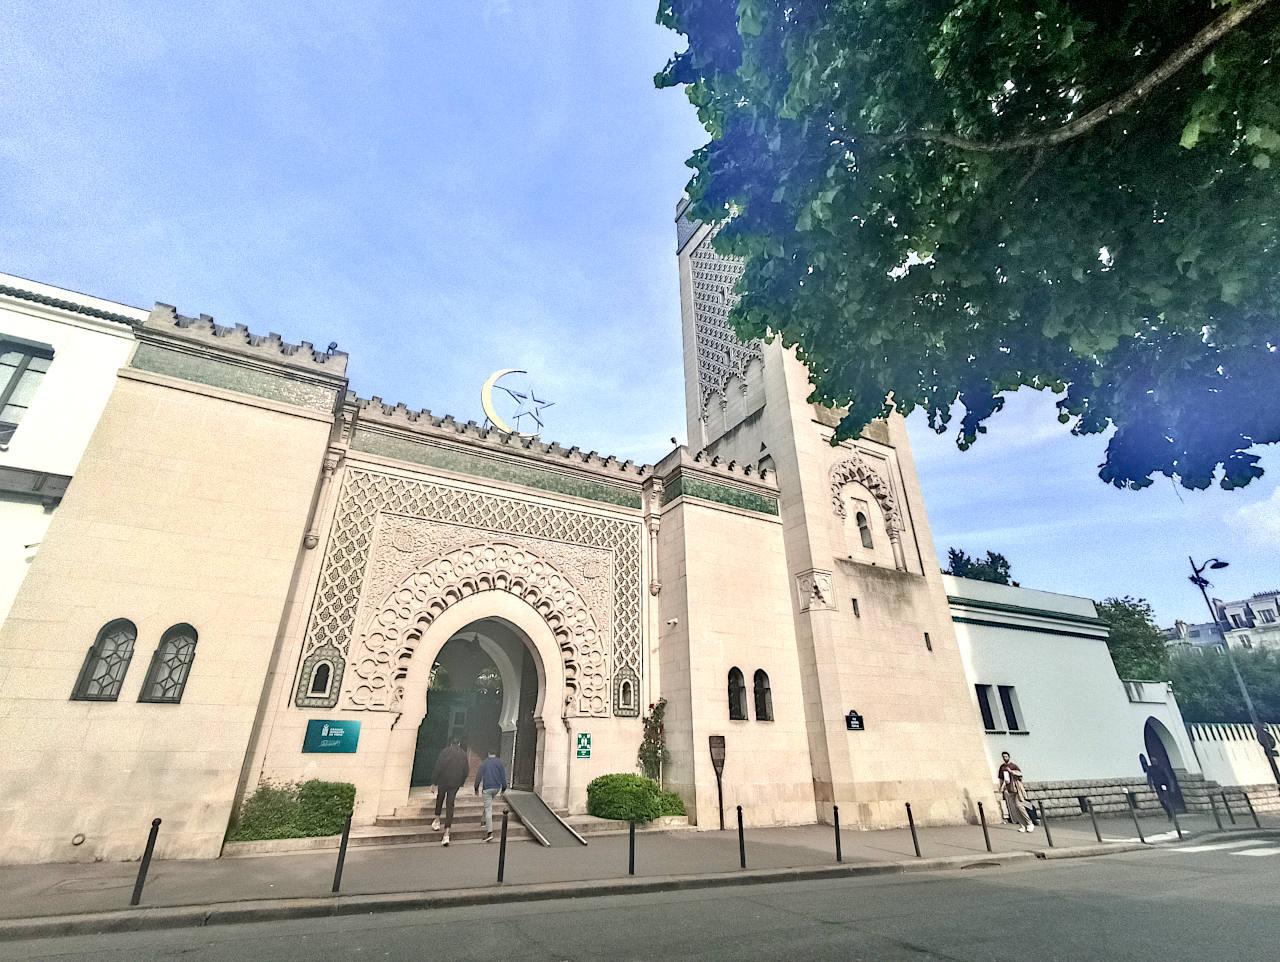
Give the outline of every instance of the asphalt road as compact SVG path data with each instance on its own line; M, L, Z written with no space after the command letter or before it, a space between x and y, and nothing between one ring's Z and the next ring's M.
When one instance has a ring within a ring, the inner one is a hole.
M990 962L1007 959L1199 962L1205 959L1280 960L1280 843L1254 840L1223 848L1155 851L938 874L784 884L418 912L0 943L0 959L92 960L102 962L181 959L187 962L331 960L575 962L590 960L824 960Z

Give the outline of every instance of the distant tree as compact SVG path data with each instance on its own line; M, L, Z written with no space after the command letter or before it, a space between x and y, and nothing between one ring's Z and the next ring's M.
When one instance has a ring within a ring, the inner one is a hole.
M1169 675L1169 656L1166 640L1154 621L1152 606L1144 599L1136 599L1127 595L1122 598L1110 597L1097 604L1098 616L1109 624L1108 645L1113 662L1121 678L1147 680L1166 680Z
M1174 653L1171 659L1170 678L1185 721L1191 723L1233 722L1248 723L1250 719L1229 664L1218 646ZM1259 649L1249 651L1233 650L1233 655L1247 686L1261 722L1280 723L1280 654L1272 650Z
M948 566L943 573L965 578L1007 585L1017 586L1019 584L1010 580L1010 562L1001 554L988 551L984 560L979 560L958 549L948 548Z

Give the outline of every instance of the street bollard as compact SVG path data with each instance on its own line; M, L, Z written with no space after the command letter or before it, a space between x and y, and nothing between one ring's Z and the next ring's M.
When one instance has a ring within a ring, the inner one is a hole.
M1207 795L1211 808L1211 812L1215 822L1218 831L1222 831L1223 827L1221 819L1216 806L1216 801L1211 792Z
M921 853L911 807L910 803L905 803L906 810L911 834L916 857L921 857Z
M740 868L746 869L747 865L745 850L745 843L743 823L743 816L742 805L737 805L738 832L740 856Z
M1221 792L1221 796L1223 803L1231 824L1233 825L1237 824L1236 819L1230 805L1227 794L1225 790Z
M635 872L635 833L636 829L634 819L629 822L629 853L628 872L629 876L634 876Z
M838 806L833 804L833 816L835 839L836 862L842 862L841 838L839 821Z
M1171 816L1179 841L1183 840L1184 836L1178 819L1176 810L1173 810L1171 805Z
M502 816L499 856L497 875L497 881L500 885L504 879L508 827L509 809L504 809Z
M1133 822L1138 836L1141 843L1145 844L1146 841L1141 829L1134 804L1133 797L1130 793L1126 793L1126 797Z
M1054 846L1052 836L1048 820L1044 808L1043 800L1039 800L1037 804L1039 811L1041 824L1045 832L1046 840L1050 848Z
M988 852L992 852L992 848L984 810L983 804L980 800L977 804L980 821L984 837L985 847Z
M348 844L353 812L349 812L345 819L335 870L331 891L335 894L339 892Z
M141 862L130 902L130 906L137 906L140 900L152 857L157 837L161 819L157 817L153 820Z
M1247 792L1242 792L1245 801L1256 828L1260 829L1261 827L1259 819Z
M1085 803L1094 829L1096 838L1100 845L1103 841L1098 824L1094 807L1091 799L1087 799Z

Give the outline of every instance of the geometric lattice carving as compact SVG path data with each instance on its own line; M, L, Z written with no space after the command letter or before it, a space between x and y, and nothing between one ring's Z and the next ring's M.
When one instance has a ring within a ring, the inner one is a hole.
M833 508L836 515L843 519L847 517L847 508L840 492L845 484L857 481L869 490L882 510L891 539L897 539L904 527L902 519L888 481L873 468L855 451L848 457L832 467L830 473L830 486Z
M113 701L117 698L132 656L137 634L136 626L128 619L116 619L103 627L87 653L72 695L72 700L90 700Z
M728 380L733 376L744 377L747 364L750 360L762 356L761 342L757 339L745 344L739 340L728 320L729 313L739 298L732 290L744 271L744 260L740 257L720 255L711 245L712 232L700 244L691 257L695 346L700 401L705 401L711 394L722 393Z
M641 523L563 507L530 502L506 496L462 489L434 481L402 477L350 466L345 471L306 630L302 661L322 649L336 651L347 661L366 580L378 580L377 571L370 571L375 535L381 516L398 516L473 528L498 536L517 535L600 549L611 552L611 666L614 673L624 666L641 676ZM306 699L300 678L295 703L302 707ZM343 666L335 665L335 677Z
M369 619L369 629L360 636L350 656L352 677L345 690L344 709L399 711L405 678L416 646L424 630L448 607L464 598L485 591L505 591L522 599L541 615L555 636L564 664L567 708L570 714L601 716L607 714L608 696L605 641L580 589L566 574L527 548L498 541L464 546L438 556L392 591Z
M139 702L180 703L195 653L198 633L189 624L180 624L172 627L166 631L155 651L139 697Z

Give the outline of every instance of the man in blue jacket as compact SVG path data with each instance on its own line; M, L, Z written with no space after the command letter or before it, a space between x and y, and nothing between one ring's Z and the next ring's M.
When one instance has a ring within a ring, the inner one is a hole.
M504 767L495 750L490 750L487 757L478 768L474 786L477 795L483 790L483 809L486 835L484 841L490 843L493 839L493 826L492 811L494 798L501 792L505 792L508 786Z

